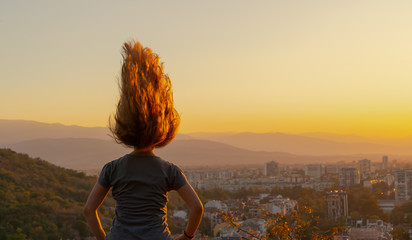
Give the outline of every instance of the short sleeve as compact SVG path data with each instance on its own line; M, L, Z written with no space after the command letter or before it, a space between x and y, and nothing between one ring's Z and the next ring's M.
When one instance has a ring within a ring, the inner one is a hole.
M186 177L182 170L177 166L173 164L172 163L171 173L169 177L170 181L170 184L169 189L172 190L177 190L187 184L188 182Z
M111 183L111 176L112 168L111 163L107 163L102 169L102 171L101 171L98 179L98 183L102 185L103 187L107 187L107 188L112 186Z

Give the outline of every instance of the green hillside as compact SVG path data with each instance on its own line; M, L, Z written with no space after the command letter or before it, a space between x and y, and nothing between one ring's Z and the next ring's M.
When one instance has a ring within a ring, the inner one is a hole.
M87 176L83 173L55 166L41 159L33 159L25 154L20 154L8 149L0 149L0 239L9 240L31 239L35 240L52 239L80 239L91 235L83 214L82 210L89 193L96 181L96 177L91 176ZM103 226L107 231L110 226L113 212L114 200L109 196L99 210Z

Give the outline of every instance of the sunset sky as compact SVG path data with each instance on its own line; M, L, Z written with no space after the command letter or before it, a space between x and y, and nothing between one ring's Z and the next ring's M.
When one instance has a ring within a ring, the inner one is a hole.
M0 119L20 119L85 126L106 126L109 116L114 112L118 94L117 84L121 63L120 49L124 41L136 39L159 54L173 83L175 104L182 117L181 132L281 132L290 133L323 132L369 136L392 137L412 136L412 0L388 1L375 0L352 1L308 0L294 1L123 1L0 1Z

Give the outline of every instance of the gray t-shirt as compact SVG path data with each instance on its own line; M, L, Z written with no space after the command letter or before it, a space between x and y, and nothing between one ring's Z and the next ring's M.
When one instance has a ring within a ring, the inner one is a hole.
M128 154L118 159L107 163L103 168L98 179L98 183L105 187L112 187L112 194L116 202L115 214L110 232L105 238L109 240L135 240L139 239L146 240L152 239L157 240L172 239L167 224L167 210L166 206L168 199L168 192L172 190L176 190L183 186L187 183L187 179L181 169L175 165L156 156L140 156Z

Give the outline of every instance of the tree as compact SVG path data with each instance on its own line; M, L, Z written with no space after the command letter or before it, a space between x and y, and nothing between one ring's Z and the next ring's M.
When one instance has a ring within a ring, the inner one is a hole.
M410 238L409 233L405 231L406 230L401 227L398 227L394 228L392 232L391 232L393 236L393 239L396 240L409 240Z
M372 192L376 197L378 199L393 199L394 197L394 192L389 190L392 188L385 182L379 182L377 183L372 185ZM390 196L386 194L389 192L391 192Z
M83 173L58 167L40 159L34 159L25 154L18 154L13 151L0 148L0 239L34 239L38 240L49 239L72 239L80 235L86 237L91 235L82 212L83 206L87 199L88 194L97 180L95 176L87 176ZM113 211L109 211L106 215L100 214L102 223L106 230L111 226L111 219L113 215ZM114 206L114 199L109 195L99 210L110 209L109 206Z
M348 197L349 213L356 212L362 217L365 218L370 218L377 215L381 219L386 220L387 216L384 213L380 208L377 201L376 197L372 194L370 190L360 185L356 185L348 189Z
M26 235L22 233L22 229L21 228L17 228L16 233L9 235L5 238L8 240L29 240Z
M405 214L404 211L395 208L392 212L392 222L395 226L403 223L404 222L404 218Z
M261 240L322 240L333 239L333 235L340 229L333 227L326 232L322 232L317 228L318 222L318 217L315 216L312 209L306 206L301 206L298 211L293 211L289 214L271 214L264 210L263 217L265 218L265 222L267 226L267 235L262 235L247 229L242 229L239 223L235 222L233 215L230 213L222 211L220 213L225 222L231 227L235 228L243 235L242 239L248 239L252 240L256 239Z

